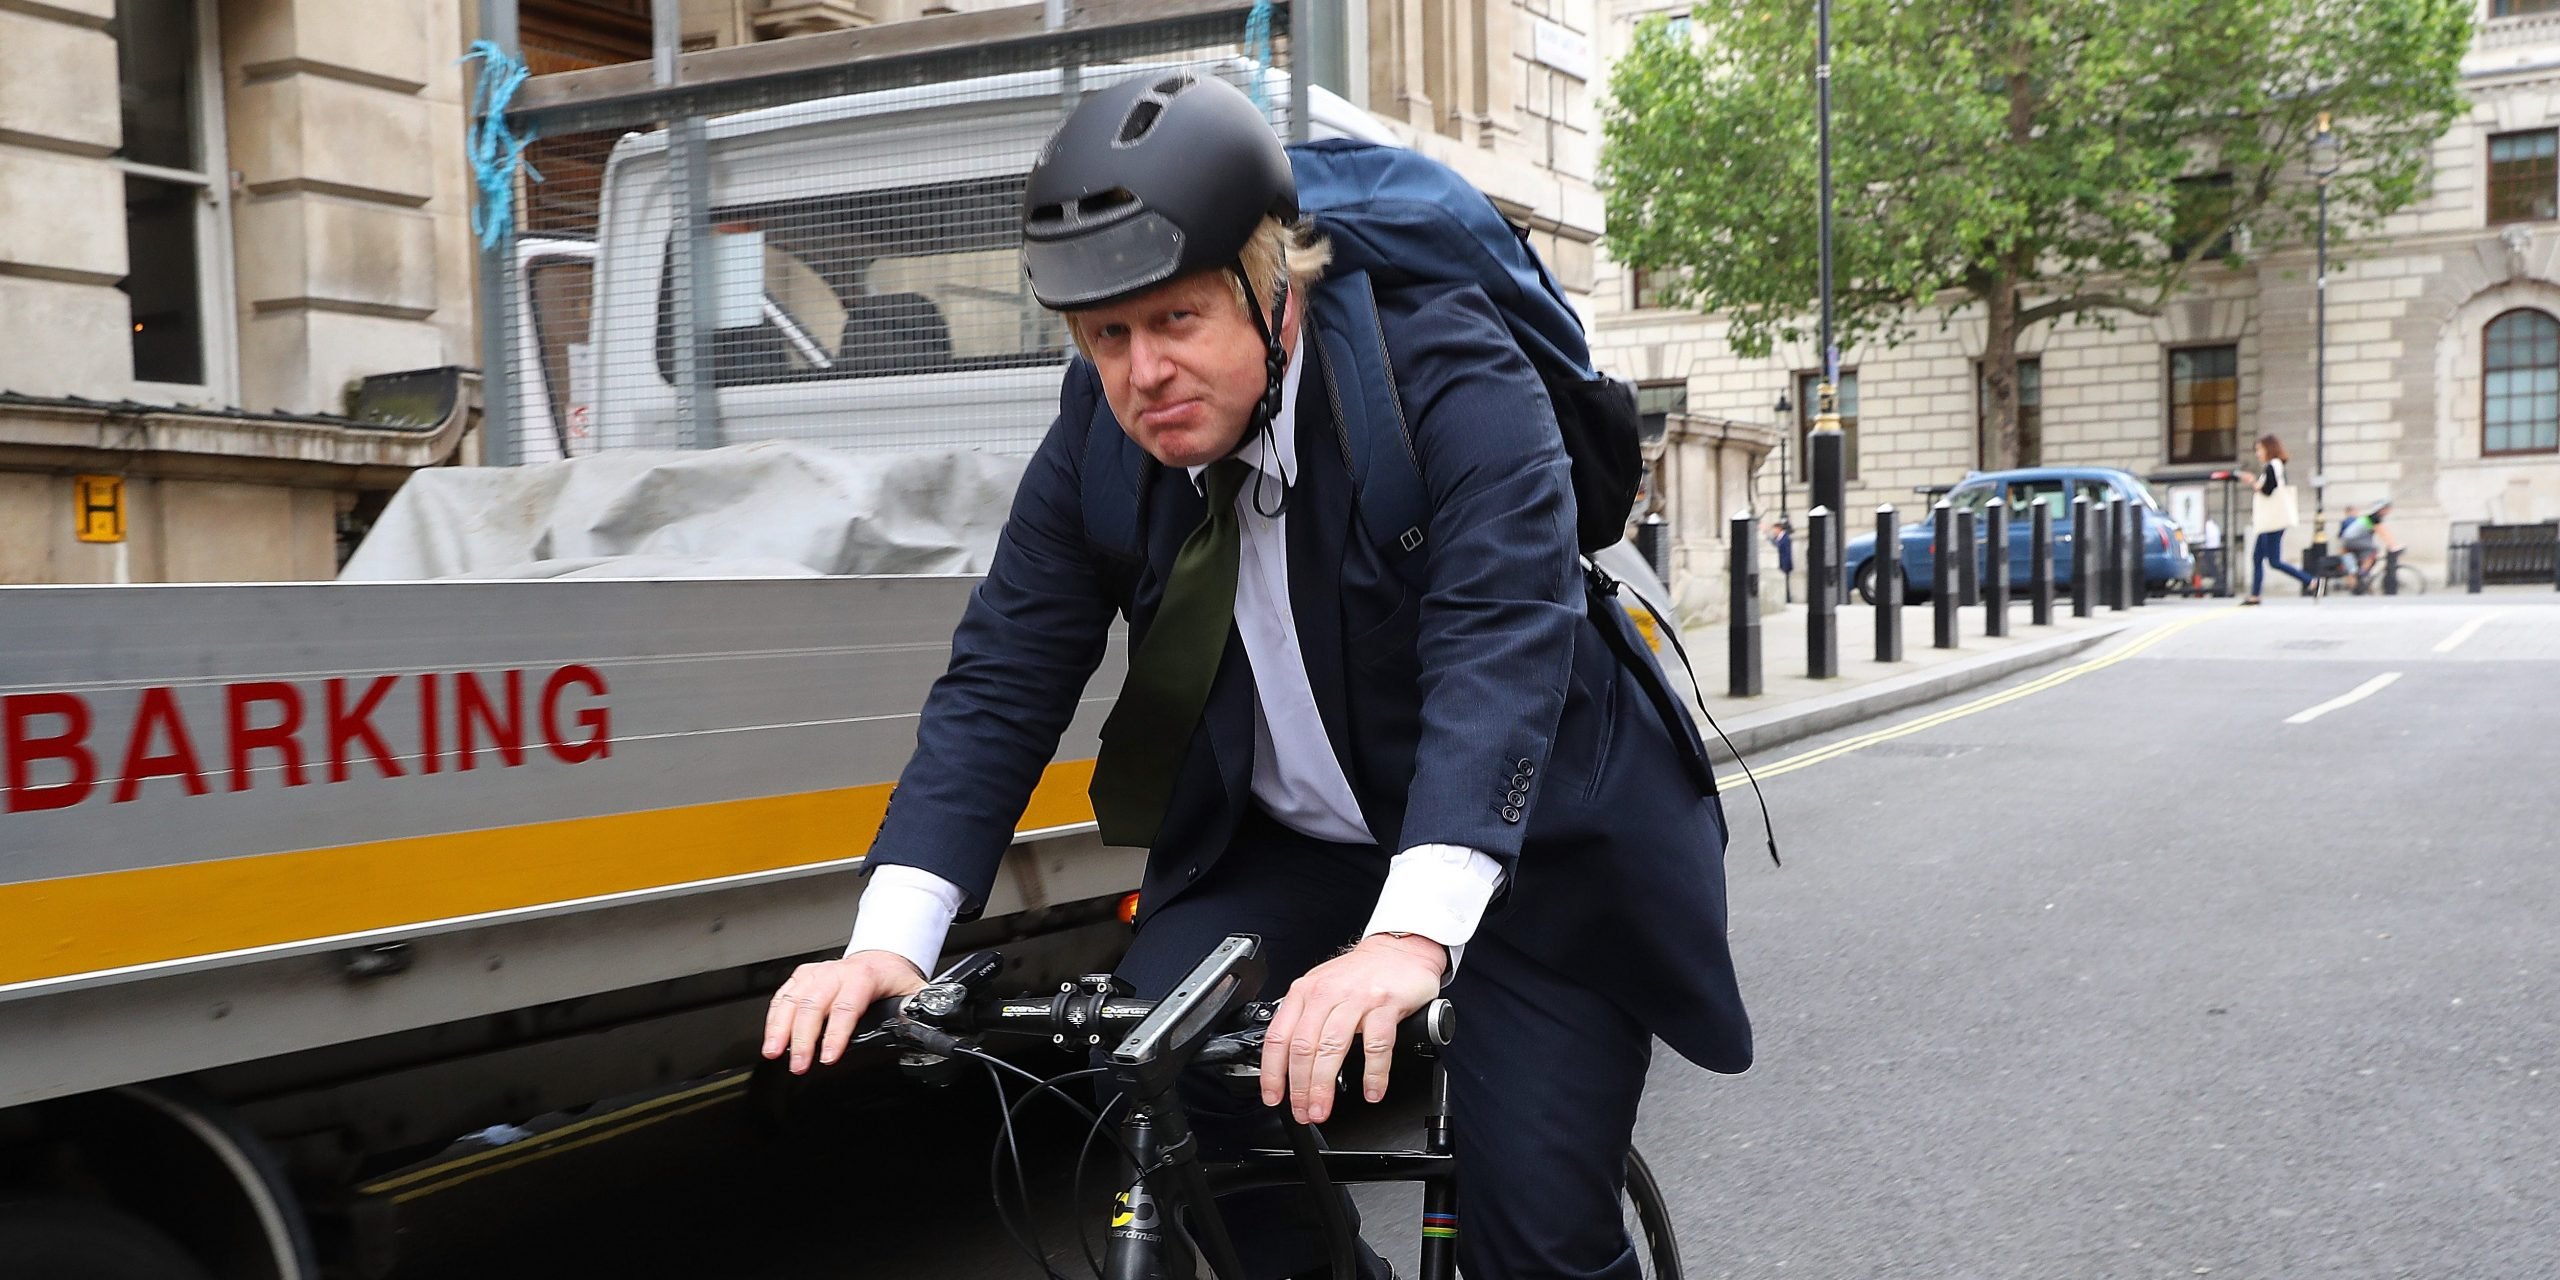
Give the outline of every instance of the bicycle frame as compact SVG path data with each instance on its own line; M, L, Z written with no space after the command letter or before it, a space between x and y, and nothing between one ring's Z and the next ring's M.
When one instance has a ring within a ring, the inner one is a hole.
M1304 1186L1314 1198L1328 1243L1333 1280L1356 1280L1359 1241L1333 1192L1343 1185L1416 1182L1424 1186L1419 1280L1456 1280L1457 1191L1445 1069L1434 1064L1434 1103L1422 1150L1331 1150L1320 1147L1314 1128L1283 1120L1292 1148L1249 1150L1231 1161L1200 1161L1178 1099L1170 1094L1141 1107L1120 1124L1123 1143L1144 1169L1163 1166L1136 1179L1114 1207L1105 1266L1106 1280L1187 1280L1194 1274L1188 1239L1171 1216L1184 1211L1217 1280L1241 1280L1245 1274L1215 1199L1242 1191L1291 1186Z
M1240 934L1215 949L1108 1058L1114 1074L1132 1087L1135 1105L1121 1124L1121 1141L1139 1171L1111 1213L1105 1280L1189 1280L1195 1270L1189 1247L1196 1241L1218 1280L1242 1280L1246 1274L1216 1201L1220 1196L1253 1189L1301 1185L1313 1195L1326 1239L1333 1280L1356 1280L1360 1242L1335 1191L1344 1184L1417 1181L1424 1186L1420 1280L1455 1280L1457 1217L1453 1132L1445 1067L1434 1061L1432 1109L1420 1151L1332 1151L1322 1148L1315 1129L1282 1117L1290 1150L1249 1150L1233 1161L1204 1162L1178 1094L1179 1079L1215 1031L1261 983L1257 940ZM1187 1211L1188 1232L1174 1217Z

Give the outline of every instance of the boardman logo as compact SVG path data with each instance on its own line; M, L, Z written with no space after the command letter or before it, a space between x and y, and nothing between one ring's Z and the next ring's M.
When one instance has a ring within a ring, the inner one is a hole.
M606 678L591 665L570 664L542 673L523 670L337 677L314 681L242 681L215 686L210 697L194 688L182 704L179 686L148 685L127 708L119 698L109 711L104 695L42 691L0 695L0 808L10 813L64 809L103 798L112 804L133 802L150 786L203 796L219 785L232 792L248 791L270 769L267 785L287 787L345 782L360 775L387 778L525 765L531 746L570 766L611 756L612 730Z

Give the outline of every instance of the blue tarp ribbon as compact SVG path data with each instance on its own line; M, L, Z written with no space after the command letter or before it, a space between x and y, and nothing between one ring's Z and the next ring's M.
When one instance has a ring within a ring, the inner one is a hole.
M515 173L521 167L534 182L542 176L522 160L531 139L517 136L505 116L515 93L530 74L524 62L486 39L475 42L460 62L481 62L473 93L473 113L467 149L479 194L472 211L472 225L483 250L497 248L514 225Z

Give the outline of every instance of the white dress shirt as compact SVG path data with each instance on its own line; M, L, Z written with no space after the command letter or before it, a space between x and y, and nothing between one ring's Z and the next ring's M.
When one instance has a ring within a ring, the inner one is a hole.
M1254 799L1281 824L1312 838L1342 843L1374 843L1319 714L1301 650L1288 589L1286 513L1264 516L1296 473L1295 426L1302 362L1294 350L1284 376L1281 406L1267 438L1257 433L1237 455L1256 470L1235 499L1242 522L1234 618L1256 680L1255 746L1250 787ZM1457 846L1425 844L1395 855L1364 934L1412 932L1448 948L1453 972L1502 878L1501 864L1482 852ZM902 956L930 975L965 894L948 880L917 868L893 865L875 871L865 892L847 953L883 949ZM1195 486L1206 467L1190 468Z

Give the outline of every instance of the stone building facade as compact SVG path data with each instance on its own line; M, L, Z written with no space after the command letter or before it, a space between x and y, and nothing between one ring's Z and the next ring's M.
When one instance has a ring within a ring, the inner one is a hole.
M2431 186L2423 200L2351 242L2333 239L2326 340L2325 500L2332 530L2342 506L2392 498L2397 535L2428 573L2442 573L2447 542L2480 524L2560 520L2560 163L2560 13L2535 0L2485 0L2463 83L2473 108L2434 145ZM2180 483L2246 458L2250 441L2267 432L2286 440L2301 478L2313 474L2316 343L2312 246L2261 246L2244 267L2209 265L2159 317L2119 316L2112 328L2059 321L2022 334L2047 464L2111 465ZM1634 377L1703 426L1788 435L1788 467L1760 466L1748 505L1773 515L1784 499L1800 525L1809 500L1800 443L1817 355L1810 340L1749 361L1728 350L1721 319L1654 307L1643 275L1603 261L1595 287L1595 342L1605 364ZM1959 311L1942 330L1931 317L1899 348L1843 351L1843 411L1852 416L1855 468L1846 499L1859 528L1887 501L1912 514L1929 501L1914 488L1948 484L1983 462L1977 368L1985 333L1980 313ZM1742 494L1719 492L1708 510L1676 512L1680 563L1711 579L1723 549L1723 522ZM1626 47L1638 17L1681 6L1619 0L1604 32L1611 52ZM2287 547L2295 555L2310 536L2311 503ZM1782 421L1774 409L1783 394L1797 411Z
M298 578L333 574L339 525L416 465L450 455L454 432L383 431L346 419L353 387L368 375L473 363L472 256L467 224L459 0L354 5L335 0L13 0L0 6L0 582ZM131 532L124 543L73 538L78 475L123 478Z

